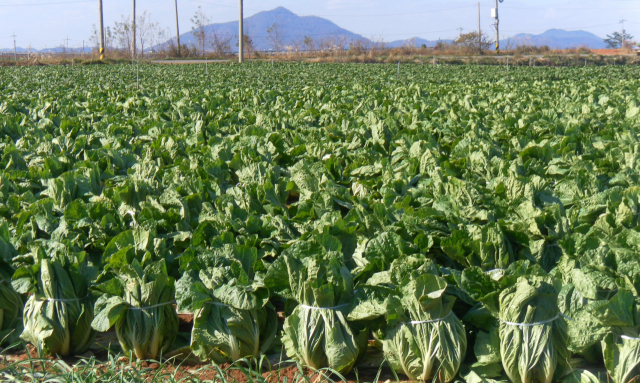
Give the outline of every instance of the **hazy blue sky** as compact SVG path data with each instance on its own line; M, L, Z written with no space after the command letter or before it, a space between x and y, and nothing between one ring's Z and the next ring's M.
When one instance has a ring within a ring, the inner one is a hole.
M462 27L466 31L477 28L477 1L461 0L436 1L432 0L245 0L245 17L261 11L283 6L300 15L317 15L332 20L340 26L367 37L383 38L387 41L416 37L431 39L448 38L458 34L457 28ZM537 34L552 28L572 30L580 29L587 30L602 36L620 29L619 20L627 19L626 29L640 40L640 0L506 0L501 5L501 37L524 32ZM60 46L66 37L70 38L69 46L80 47L83 39L88 41L93 24L98 23L98 0L0 0L0 48L12 47L13 41L9 36L16 33L18 46L26 47L30 44L36 48ZM185 32L191 29L190 19L197 7L202 6L213 22L223 22L237 20L237 0L178 0L180 14L181 30ZM147 10L155 20L175 34L173 0L137 0L138 13ZM103 0L105 9L105 23L110 26L123 15L131 12L131 0ZM481 17L483 30L492 31L490 12L494 0L481 0Z

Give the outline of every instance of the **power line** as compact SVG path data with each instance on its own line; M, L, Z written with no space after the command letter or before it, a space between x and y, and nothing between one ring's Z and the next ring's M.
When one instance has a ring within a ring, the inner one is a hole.
M54 5L65 4L86 3L92 3L95 1L91 0L80 0L76 1L57 2L43 3L37 3L15 4L0 4L0 7L10 7L29 6L33 6Z
M618 23L611 23L598 25L586 26L573 27L571 28L578 29L583 29L601 27L615 25L619 25L619 21ZM548 30L549 29L539 29L541 30L527 31L507 31L505 32L514 33L533 33L544 32Z
M386 33L382 35L386 36L398 36L413 35L415 38L415 35L422 35L427 34L438 33L451 32L459 29L455 28L453 29L449 29L445 30L416 32L400 33L396 33L392 34ZM307 34L306 36L312 37L327 36L337 35L340 31L336 31L331 33L313 34ZM251 34L250 37L253 38L265 38L269 35L257 35ZM359 35L362 36L362 34Z
M551 9L558 10L599 10L608 9L610 6L604 7L531 7L505 6L501 6L501 9L506 9L529 10L547 10ZM492 8L491 6L485 5L481 5L481 7L488 8ZM640 9L640 8L632 8L624 10L636 10Z
M468 5L442 9L426 11L406 13L390 14L329 14L298 15L296 16L303 17L313 16L318 17L377 17L400 16L408 16L412 15L434 13L467 8L471 7L475 7L477 5ZM231 8L238 8L236 7L223 4L213 3L205 1L199 0L189 0L192 2ZM262 12L269 12L270 10L259 9L253 8L244 7L244 9L248 9L253 11ZM283 12L272 12L275 13L291 13L282 11Z

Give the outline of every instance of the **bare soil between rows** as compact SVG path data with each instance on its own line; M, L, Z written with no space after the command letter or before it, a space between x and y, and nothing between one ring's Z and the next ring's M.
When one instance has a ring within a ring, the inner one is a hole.
M119 357L113 364L111 356L116 355L119 345L116 334L112 331L98 334L94 345L84 354L71 357L59 358L51 356L40 357L35 347L29 344L22 347L5 350L0 353L0 371L13 367L39 372L47 372L47 370L56 368L56 363L60 361L78 371L86 367L89 360L97 361L94 368L98 370L98 374L104 374L110 371L119 371L125 369L136 369L138 373L151 381L154 377L172 375L177 380L193 378L203 381L210 381L223 377L228 381L242 383L253 381L247 375L258 374L256 367L250 368L242 363L216 365L212 363L204 363L189 353L186 347L193 324L193 314L179 314L179 331L181 336L163 364L151 361L131 361L126 357ZM338 382L342 381L341 377L328 375L323 371L314 371L306 368L301 371L295 363L282 361L287 359L283 351L282 355L276 354L267 355L266 361L260 371L263 379L270 383L303 381L303 376L308 378L312 383L332 380ZM381 353L372 350L373 354L365 365L361 365L344 377L348 383L367 382L375 381L383 360ZM393 372L385 367L380 373L379 381L383 382L394 378ZM283 313L278 313L281 321Z
M211 363L198 363L173 361L173 363L161 363L146 361L131 361L126 357L120 357L115 364L105 361L95 364L94 370L97 370L97 375L103 375L108 372L119 371L128 369L137 370L137 375L152 381L163 381L162 377L172 376L175 380L196 379L202 381L213 381L217 378L224 378L227 382L246 383L256 381L258 373L267 383L289 383L299 381L321 382L330 381L339 382L343 381L339 376L330 374L324 371L315 371L305 368L301 371L296 364L290 363L275 365L270 368L262 368L259 373L255 367L251 368L240 363L216 365ZM56 369L56 364L61 360L65 364L73 367L76 372L80 373L87 368L80 363L87 358L80 356L61 359L50 357L43 359L39 358L34 346L28 345L28 353L24 350L14 354L4 356L0 362L0 371L13 367L28 369L31 372L46 372ZM359 368L344 376L347 383L372 382L377 379L382 382L393 380L393 373L383 371L378 378L378 370L367 368Z

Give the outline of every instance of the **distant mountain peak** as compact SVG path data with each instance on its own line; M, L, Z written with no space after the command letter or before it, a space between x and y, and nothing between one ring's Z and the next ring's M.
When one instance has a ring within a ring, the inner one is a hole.
M307 36L312 38L314 44L321 44L329 45L344 44L346 48L350 41L365 40L362 36L342 28L331 21L320 17L302 17L281 6L271 10L259 12L244 19L245 33L251 37L254 48L260 51L266 51L274 49L274 43L269 37L269 30L275 23L279 23L281 34L281 49L304 49L301 45ZM233 50L237 52L235 43L238 35L238 20L224 23L212 24L206 27L215 30L219 36L226 36L232 39L231 45ZM192 32L188 32L181 35L180 41L187 45L196 43Z
M264 11L267 13L284 13L288 14L295 15L293 12L286 8L282 6L281 6L269 11Z
M284 7L281 6L274 9L260 12L255 15L269 16L269 17L273 16L274 18L281 17L291 18L292 17L300 17L290 10Z

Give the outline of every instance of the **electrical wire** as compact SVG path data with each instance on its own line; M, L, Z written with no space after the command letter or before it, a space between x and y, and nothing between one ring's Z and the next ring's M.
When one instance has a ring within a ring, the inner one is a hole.
M610 23L606 24L594 25L589 26L571 27L574 29L584 29L602 27L606 26L619 25L619 23ZM506 30L500 32L511 33L529 33L527 34L545 32L549 29L541 30L543 29L539 30L522 32L524 31L512 31Z
M33 6L54 5L65 4L86 3L92 3L95 1L91 0L77 0L77 1L55 2L43 3L39 3L7 4L0 4L0 7L10 7L29 6Z
M569 10L573 11L584 10L602 10L606 8L604 7L553 7L555 6L549 7L523 7L513 6L501 5L498 9L503 9L526 10L551 10L549 9L558 10ZM481 5L481 7L486 8L494 8L493 6L487 5ZM625 11L634 10L638 10L639 8L632 8L628 9L625 9Z
M408 33L397 33L393 34L389 33L384 33L383 36L391 36L418 35L422 35L436 33L441 33L455 31L458 29L456 28L452 29L433 31L428 31ZM341 31L336 31L331 33L313 34L306 34L306 36L313 37L326 36L330 36L335 35ZM268 38L270 35L260 35L248 34L252 38ZM352 32L352 34L357 35L363 38L362 34L357 34ZM411 38L406 39L410 40Z
M297 15L300 17L310 16L323 17L376 17L405 16L443 12L474 7L478 6L474 4L455 7L417 12L389 14L340 14L324 15L320 14L314 15ZM0 4L1 7L38 6L86 3L93 3L95 0L77 0L73 1L64 1L40 3L6 4ZM416 35L450 32L458 29L448 29L446 30L411 33L384 34L385 36ZM235 9L238 7L199 0L189 0L192 2L231 8ZM500 9L518 9L529 10L536 9L543 10L549 8L539 7L523 7L501 6ZM577 7L573 8L563 7L561 8L553 7L553 9L566 10L585 10L587 9L598 10L602 8L589 8ZM574 29L581 29L601 27L606 26L617 25L618 23L605 24L579 27L574 27ZM536 31L503 31L507 33L539 33L547 30L538 30ZM316 34L310 36L322 36L333 35L341 31L337 31L332 33ZM269 10L263 10L245 7L245 9L260 12L265 12ZM12 38L13 36L0 37L4 39ZM640 24L639 22L627 21L633 24ZM491 6L482 5L485 9ZM290 13L288 10L281 13ZM59 41L57 40L46 40L49 41ZM265 37L263 36L253 36L256 37Z
M390 14L333 14L329 15L329 14L324 15L320 14L306 15L296 15L302 17L307 17L311 16L320 17L377 17L400 16L408 16L412 15L434 13L468 8L473 7L477 7L477 5L468 5L442 9L426 11L406 13ZM237 9L237 6L232 6L215 3L199 0L189 0L192 2L225 7ZM260 12L285 13L291 13L290 11L284 12L276 12L268 10L258 9L254 8L244 7L245 10L250 10Z

